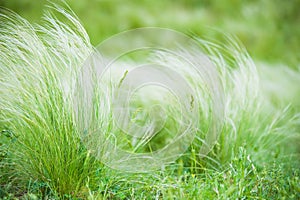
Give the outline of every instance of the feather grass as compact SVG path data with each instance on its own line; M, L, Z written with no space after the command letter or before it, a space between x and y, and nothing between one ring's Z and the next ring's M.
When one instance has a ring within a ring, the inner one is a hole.
M93 196L92 192L96 188L100 189L99 197L113 198L113 194L108 192L113 188L117 190L120 185L129 190L123 192L128 196L134 194L133 188L124 186L132 184L137 180L141 180L143 186L140 190L148 190L149 194L159 197L164 196L174 197L173 191L184 198L184 192L175 191L182 180L178 178L173 185L167 181L170 174L178 173L178 177L184 176L184 171L198 174L206 170L224 167L240 158L239 154L242 148L250 155L256 165L261 166L271 163L275 160L282 162L299 162L299 152L296 148L299 143L299 110L288 107L271 107L272 99L265 98L265 93L261 93L261 85L255 65L243 47L232 37L228 37L228 44L216 44L205 40L197 39L199 45L209 56L212 62L216 65L225 97L224 120L221 125L221 134L211 153L204 158L199 157L198 153L203 143L203 136L208 133L211 122L210 104L205 102L198 102L204 109L200 111L204 116L199 123L199 132L189 150L173 165L168 166L176 170L167 170L147 175L119 174L107 168L97 161L81 142L79 128L74 116L73 107L73 88L81 65L93 50L87 34L74 14L54 5L52 9L63 15L69 23L61 22L50 12L46 12L42 25L32 25L18 15L7 10L1 10L0 21L4 23L0 24L0 104L1 152L6 153L1 157L0 164L1 169L0 176L1 184L9 182L13 185L13 190L25 191L29 181L41 183L56 196L63 198L65 194L80 197ZM182 64L177 58L157 52L154 62L175 66ZM177 52L182 56L197 61L199 53L187 50L183 52ZM192 76L192 72L184 71L190 75L194 87L205 92L202 85ZM249 158L242 153L242 160L248 163L249 170L256 173ZM147 107L149 102L142 97L136 103ZM169 110L175 121L180 113ZM110 128L110 115L107 115L104 123ZM98 108L101 103L96 99L92 105ZM151 182L155 184L152 188L146 185ZM210 100L211 96L204 96L206 100ZM174 122L170 121L170 128ZM105 173L110 173L108 178ZM196 183L202 184L203 180ZM184 184L192 184L188 181ZM281 90L275 93L280 94Z

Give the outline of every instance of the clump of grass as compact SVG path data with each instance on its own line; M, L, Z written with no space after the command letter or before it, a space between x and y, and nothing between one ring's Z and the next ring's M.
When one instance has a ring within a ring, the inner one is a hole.
M2 22L0 30L1 34L0 39L1 59L0 63L1 85L0 91L1 97L0 105L1 113L0 117L2 133L11 133L11 141L7 150L7 156L1 161L1 176L7 177L6 181L10 182L22 191L29 181L45 183L56 194L78 194L86 185L89 178L94 172L96 164L93 159L80 142L72 114L72 107L69 103L70 96L65 96L63 75L69 74L65 77L72 79L80 65L92 49L87 34L74 16L62 10L57 8L69 21L70 25L63 24L55 19L50 12L45 15L43 25L32 25L18 15L3 9L0 16Z
M202 40L200 41L206 51L219 70L224 89L225 99L225 110L223 127L217 144L211 154L214 159L223 164L232 159L238 152L240 147L244 146L257 165L263 165L271 163L275 160L279 161L286 160L299 162L298 158L299 154L295 148L299 142L299 130L296 125L300 121L297 113L288 102L286 105L274 107L271 98L266 94L268 90L262 90L264 79L259 76L255 64L243 46L237 40L225 35L224 43L220 44L207 42ZM277 92L282 93L279 89Z
M262 166L267 165L275 161L297 165L299 162L299 150L296 150L300 140L299 129L299 116L296 102L292 103L291 97L283 98L286 104L275 105L273 101L281 97L272 98L269 94L275 91L266 88L266 82L272 82L276 88L276 80L261 77L257 71L255 64L245 49L238 40L230 36L223 34L223 41L228 41L225 43L211 42L212 41L196 38L198 44L207 54L218 70L219 76L216 82L220 79L221 85L221 91L216 91L224 94L224 98L222 103L222 95L220 94L214 96L204 95L213 92L202 87L205 83L197 77L191 76L193 87L204 93L198 100L206 102L199 102L200 112L201 116L198 125L199 130L189 152L187 152L188 166L200 169L207 166L218 168L232 160L238 153L240 147L244 147L258 166ZM214 120L215 116L212 111L216 105L223 103L221 113L218 113L221 121L220 130L220 135L213 150L205 159L198 156L199 151L205 142L203 139L206 135L211 134L212 122L217 123ZM165 64L174 68L186 64L176 57L164 53L157 62ZM196 63L201 65L201 52L186 51L189 53L181 52L183 56ZM291 70L286 69L293 75L288 77L298 80L299 73L292 74ZM289 93L288 92L279 90L284 86L278 86L278 90L274 93L279 96L281 92ZM299 90L295 88L289 96L296 96ZM213 98L219 98L215 105L210 103ZM286 81L285 85L295 84L298 81L291 82ZM278 80L278 84L284 83L282 78ZM279 76L280 72L275 71Z
M198 43L210 57L211 61L216 65L224 97L224 111L220 137L210 154L202 159L198 154L203 143L203 136L209 132L212 116L211 110L207 108L200 111L204 116L199 123L199 131L189 150L173 164L161 170L147 174L134 174L118 172L107 168L94 158L90 151L85 148L80 139L81 133L74 116L73 105L73 87L81 65L93 50L93 48L85 31L74 14L58 7L54 9L68 19L69 25L58 21L51 12L47 12L42 25L32 25L18 15L6 10L1 10L0 19L3 23L0 26L0 112L0 169L0 183L7 193L14 190L14 195L34 197L33 192L40 197L69 198L75 197L90 198L196 198L200 197L205 198L250 198L258 194L268 199L274 191L283 196L288 195L292 198L298 198L298 193L289 194L292 189L299 190L298 179L299 175L290 176L281 183L278 177L284 177L284 170L277 165L273 172L267 167L275 161L289 163L286 161L299 161L299 151L295 150L299 141L299 110L273 106L271 99L266 98L260 91L261 87L255 65L245 50L237 42L230 40L228 44L217 44L198 39ZM176 66L182 64L180 60L158 52L158 56L153 62ZM198 52L177 52L189 58L197 60ZM195 88L204 89L189 71L184 71L189 75ZM100 102L98 98L92 102L96 112L102 112L99 108ZM106 115L104 124L110 125L110 115ZM148 106L141 98L137 106ZM280 189L275 191L268 184ZM205 107L205 102L197 102ZM269 177L276 182L269 182ZM287 184L289 188L282 188ZM207 99L212 98L208 94ZM171 121L168 125L172 127Z

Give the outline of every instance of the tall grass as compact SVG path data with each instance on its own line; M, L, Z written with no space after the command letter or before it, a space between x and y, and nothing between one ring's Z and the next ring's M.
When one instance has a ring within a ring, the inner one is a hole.
M80 65L92 49L87 35L76 18L63 10L60 10L63 15L68 18L70 25L63 24L55 19L50 12L45 15L43 25L32 25L22 18L4 9L1 15L1 53L1 87L0 91L1 95L1 122L2 132L11 132L11 143L8 149L7 157L3 159L1 174L11 181L22 187L26 186L29 180L47 183L52 190L60 194L78 193L86 184L96 165L86 150L81 144L72 114L72 108L70 104L70 96L66 96L64 91L65 77L72 79Z
M73 97L73 87L82 64L93 50L88 36L79 21L71 11L68 12L58 7L54 7L57 12L68 20L68 24L60 22L49 10L45 15L41 24L31 25L23 18L7 10L1 10L0 19L1 23L0 28L0 126L1 130L0 141L0 184L18 191L20 196L31 183L37 183L44 193L51 193L55 196L62 197L66 194L76 197L82 197L93 196L92 190L99 190L98 197L112 198L116 194L111 191L125 190L123 198L134 196L134 185L140 184L144 187L139 190L139 195L145 198L142 190L148 191L149 196L154 195L158 197L173 197L177 192L184 197L183 193L176 191L177 185L172 183L180 184L186 172L197 174L216 168L224 170L223 166L242 157L244 162L250 162L248 168L255 172L252 163L262 167L275 161L299 161L299 150L296 149L299 144L299 110L287 106L283 108L272 105L272 99L266 97L265 93L261 92L261 85L255 65L245 50L235 40L229 39L227 44L219 44L197 39L199 45L209 56L212 62L216 65L222 89L225 95L223 120L221 124L221 133L216 144L210 153L204 158L198 155L203 142L203 136L209 132L212 116L210 109L202 111L205 117L199 123L199 132L188 151L172 165L161 171L143 175L135 174L118 173L103 166L83 144L80 137L81 133L74 116ZM182 64L178 59L168 56L154 57L154 62L174 66ZM197 53L188 52L181 52L182 56L197 60ZM142 97L137 103L144 107L149 105ZM192 76L193 83L195 88L203 88ZM93 108L99 108L100 100L93 100ZM246 153L240 156L241 148L252 158L243 157ZM195 184L188 181L183 184ZM200 186L204 182L196 181ZM220 174L215 176L220 180ZM204 105L206 102L197 102ZM279 95L282 91L276 91ZM146 185L153 183L151 187ZM195 195L200 194L196 190Z
M225 97L225 109L224 122L218 143L215 147L215 151L212 152L214 158L223 164L233 159L238 153L240 147L244 147L250 153L256 164L261 166L284 159L299 162L299 152L295 151L295 147L299 142L299 131L295 126L299 121L298 115L289 101L280 106L274 106L272 99L267 95L268 91L261 88L264 87L264 77L260 77L254 62L245 49L238 41L230 36L225 35L223 40L228 42L220 44L200 40L203 47L208 53L211 59L218 67L223 85ZM296 76L300 74L295 70ZM278 89L277 94L282 93Z

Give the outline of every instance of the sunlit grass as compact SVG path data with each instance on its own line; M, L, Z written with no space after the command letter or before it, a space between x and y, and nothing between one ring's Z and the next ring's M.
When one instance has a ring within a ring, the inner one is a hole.
M32 25L22 18L6 10L1 11L0 40L0 112L0 170L0 197L44 198L48 197L59 198L121 199L128 198L138 199L149 198L178 199L253 198L257 195L262 198L283 197L298 199L300 193L299 178L299 171L296 169L299 163L299 107L292 103L285 105L289 98L282 102L283 106L273 103L274 98L270 97L268 87L261 91L264 76L260 77L252 60L243 47L234 40L227 37L228 43L218 44L198 39L199 46L207 53L217 68L225 97L224 105L225 109L221 123L221 133L215 146L205 159L198 155L203 142L203 137L210 129L212 114L205 102L198 102L202 107L198 134L188 151L173 164L155 172L144 174L134 174L115 171L104 166L87 150L80 137L81 133L74 115L73 96L72 90L81 65L93 50L88 36L76 17L62 9L55 9L67 19L69 23L63 23L55 19L54 15L47 13L41 25ZM182 64L180 60L164 55L165 59L153 58L155 62L174 66ZM152 103L143 97L136 102L137 107L148 106ZM111 115L104 115L103 122L107 131L110 127ZM197 58L197 52L180 52L178 53L191 59ZM97 100L92 101L96 114L102 112L98 105L102 103ZM191 76L191 82L195 88L204 89L202 85ZM280 98L281 90L271 91ZM204 91L204 100L210 100L211 96L206 96ZM172 115L178 117L178 112L171 112ZM172 129L172 121L167 124ZM276 80L268 80L276 84ZM187 71L188 76L193 73ZM299 92L296 87L295 92Z

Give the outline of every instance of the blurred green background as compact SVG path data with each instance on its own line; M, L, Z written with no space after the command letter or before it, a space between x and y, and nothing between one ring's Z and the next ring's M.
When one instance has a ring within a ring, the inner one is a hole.
M81 0L66 0L67 3L78 16L90 36L92 44L96 45L104 39L116 33L133 28L148 26L157 26L170 28L187 33L195 33L199 35L207 35L205 26L215 28L222 32L236 35L246 47L255 60L267 62L271 64L284 64L294 68L300 66L300 0L254 0L250 1L234 0L165 0L161 1L149 0L134 0L130 1L112 0L89 0L85 1ZM43 11L49 3L45 0L0 0L0 6L6 7L20 14L31 22L39 22L41 18ZM212 38L220 40L217 35L211 35ZM54 0L50 2L61 3L59 0Z

